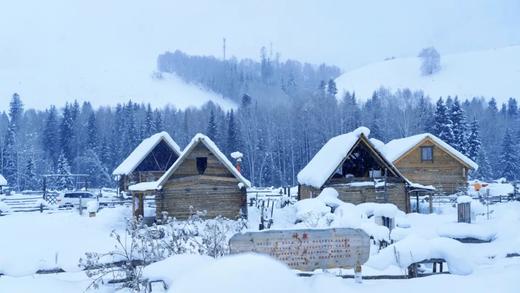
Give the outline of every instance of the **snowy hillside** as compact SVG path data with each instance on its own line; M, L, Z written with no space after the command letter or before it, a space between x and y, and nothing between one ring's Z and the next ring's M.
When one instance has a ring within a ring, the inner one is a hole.
M336 79L339 98L344 91L355 91L357 97L362 100L369 98L375 90L382 86L395 90L403 88L408 88L416 90L420 89L436 100L439 96L456 95L463 98L471 98L475 96L495 97L499 103L505 101L510 97L520 98L520 88L517 83L520 79L520 46L513 46L503 48L447 55L441 55L441 69L438 73L428 76L421 75L420 68L421 60L417 58L399 58L371 64L345 73Z
M195 85L186 83L177 76L164 74L162 79L152 78L153 67L132 68L132 66L122 67L106 62L101 63L79 64L76 70L66 63L48 64L41 66L34 66L30 65L12 68L0 68L0 110L8 109L9 98L15 91L26 101L27 107L43 109L49 106L53 101L71 101L75 98L79 101L89 101L95 106L113 105L126 102L130 99L135 102L153 102L153 107L159 107L169 104L182 109L192 106L200 106L207 102L212 101L227 109L234 107L234 103L230 100L222 98L219 94L205 90Z

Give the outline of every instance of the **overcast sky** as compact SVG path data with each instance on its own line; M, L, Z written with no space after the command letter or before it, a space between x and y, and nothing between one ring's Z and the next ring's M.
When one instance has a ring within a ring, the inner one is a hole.
M318 63L324 62L338 65L345 71L392 56L400 57L416 55L421 48L433 45L442 53L449 53L520 44L520 1L512 0L446 0L424 1L419 0L379 1L285 1L266 0L250 1L241 0L223 1L202 0L198 1L135 0L91 0L87 1L55 0L39 1L17 0L0 3L0 73L13 75L24 82L22 87L29 87L39 82L33 73L37 72L43 78L52 75L56 83L52 87L60 87L59 80L79 68L84 68L82 78L88 81L95 78L90 72L143 70L150 73L154 70L157 53L179 49L192 54L207 54L222 56L222 37L227 39L228 56L258 58L260 46L272 44L274 51L281 53L282 58L291 58ZM5 93L25 90L14 85L0 83L0 110L5 108L10 97ZM28 106L42 106L41 97L22 97ZM74 93L75 88L69 88L68 93ZM50 100L56 104L62 101Z

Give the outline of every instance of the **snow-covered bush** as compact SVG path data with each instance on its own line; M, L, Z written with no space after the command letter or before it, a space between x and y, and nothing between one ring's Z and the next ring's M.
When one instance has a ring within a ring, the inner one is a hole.
M207 220L202 219L203 214L196 213L186 220L181 221L163 214L160 225L155 224L151 226L145 225L142 218L135 218L128 220L124 234L112 231L111 235L116 241L114 250L104 253L89 252L85 254L85 258L80 259L80 266L92 280L91 286L96 288L108 279L116 280L123 287L137 292L142 289L146 281L142 274L143 266L163 260L173 255L186 254L199 254L217 257L229 254L229 249L228 245L230 237L244 228L244 223L240 221L234 221L219 217L215 219Z

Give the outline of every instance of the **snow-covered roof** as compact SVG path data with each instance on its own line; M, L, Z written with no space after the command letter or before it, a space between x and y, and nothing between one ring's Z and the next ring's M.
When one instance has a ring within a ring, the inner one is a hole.
M384 145L383 149L380 149L387 159L388 159L392 162L396 162L398 160L404 155L417 146L425 139L429 139L439 146L455 158L465 165L473 169L477 169L478 165L473 161L469 158L461 153L439 138L434 135L430 133L424 133L399 139L395 139L391 141Z
M356 143L362 134L366 137L368 137L371 131L365 127L359 127L354 131L331 138L318 152L304 168L298 173L297 178L299 183L320 188L335 171Z
M7 186L7 181L0 173L0 186Z
M251 187L250 181L245 178L235 167L219 149L216 145L210 138L205 135L198 133L194 137L185 149L177 160L166 172L163 176L153 183L147 186L148 190L158 189L162 188L162 186L175 171L184 161L192 151L199 143L203 143L215 156L221 163L225 165L228 170L242 183L247 187Z
M171 137L168 133L163 131L164 132L157 133L143 140L134 150L112 173L114 176L119 175L127 175L131 174L159 143L164 140L171 149L178 155L180 155L181 151L179 146L177 144Z
M132 185L131 185L128 187L129 191L149 191L156 190L157 188L157 182L155 181L151 181L153 182L142 182Z
M393 171L397 175L403 178L408 183L410 183L388 159L384 155L379 149L383 145L380 141L368 138L370 131L367 127L359 127L354 131L331 138L318 152L304 168L297 175L298 183L306 185L321 188L332 174L333 174L344 159L345 159L357 142L362 136L366 138L366 142L371 146Z

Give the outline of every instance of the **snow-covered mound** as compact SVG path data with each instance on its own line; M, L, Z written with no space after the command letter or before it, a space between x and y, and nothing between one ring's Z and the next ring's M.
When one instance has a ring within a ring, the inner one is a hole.
M423 76L420 71L421 61L418 57L408 58L399 58L371 64L345 73L336 79L338 90L338 99L346 91L355 92L357 97L362 100L368 99L374 91L382 87L389 88L394 91L399 89L408 88L415 90L422 90L434 100L441 96L456 95L462 98L471 98L476 96L495 97L498 102L504 102L510 97L520 98L520 87L517 86L520 79L520 45L502 48L446 55L441 55L441 70L433 75Z
M164 280L169 287L172 284L184 275L198 270L205 266L209 265L214 260L211 257L203 255L179 254L181 255L175 255L161 261L146 266L143 271L143 277L149 281Z
M253 293L276 292L298 292L302 293L311 292L302 279L300 278L285 265L269 257L255 254L244 254L238 255L223 257L199 269L185 273L174 282L168 292L175 293L179 292L188 293L211 292L243 293L244 292Z
M470 256L466 253L462 244L455 240L441 237L427 240L419 237L411 236L380 251L379 254L371 256L366 265L378 269L384 269L391 265L397 266L403 268L407 268L410 264L430 259L439 258L446 260L448 264L450 273L461 275L467 275L473 273L473 265L470 261Z

